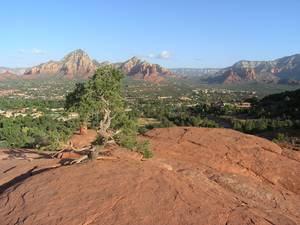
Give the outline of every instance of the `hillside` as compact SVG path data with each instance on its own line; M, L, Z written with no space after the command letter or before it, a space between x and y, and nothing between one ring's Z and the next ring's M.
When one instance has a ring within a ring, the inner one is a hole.
M181 224L188 225L194 224L201 225L214 224L241 225L252 224L275 225L295 225L300 223L300 153L283 149L271 142L264 139L226 129L192 128L175 128L155 129L150 131L140 138L149 140L155 157L146 161L141 161L138 154L112 146L108 149L113 158L107 159L71 166L61 166L58 159L46 159L40 154L0 151L1 158L7 160L0 160L0 224L6 225L19 224L67 224L92 224L119 225L125 224L140 225L164 224L177 225ZM60 162L66 161L65 156Z
M295 91L287 91L282 93L270 95L263 98L259 103L257 107L257 111L262 115L260 116L273 117L286 117L296 119L300 119L300 89L299 89Z
M217 78L211 79L211 81L224 83L227 84L245 82L260 82L275 83L300 84L300 54L296 54L291 56L285 57L270 61L249 61L243 60L236 63L232 66L224 69L220 71L220 74Z
M4 71L6 72L0 73L0 81L12 80L16 80L19 79L19 76L9 71Z

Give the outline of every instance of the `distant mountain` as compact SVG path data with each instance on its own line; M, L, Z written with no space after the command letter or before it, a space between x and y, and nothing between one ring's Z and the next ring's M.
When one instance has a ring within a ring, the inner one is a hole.
M17 75L23 75L26 70L26 68L12 68L4 67L0 67L0 74L7 73L5 72L11 73Z
M79 49L72 52L65 56L62 60L58 61L50 61L31 68L25 71L24 75L32 77L35 75L58 75L65 76L70 79L75 78L86 78L92 75L95 71L98 68L105 65L111 65L122 70L126 75L131 76L137 79L141 79L152 82L158 83L164 80L166 76L174 76L174 74L168 70L156 64L151 64L147 62L134 57L123 63L117 63L113 64L107 61L103 62L99 62L90 58L83 50Z
M236 63L232 66L224 69L219 72L219 76L209 79L214 82L227 83L227 84L245 82L257 82L280 83L295 84L300 83L300 54L296 54L298 55L294 55L270 61L247 61L243 60Z
M7 70L8 71L6 71L2 73L0 73L0 81L15 80L19 79L21 77L17 75L13 73L12 73Z
M183 77L210 77L218 74L218 72L222 69L216 68L173 68L169 70L171 71L177 75Z
M94 73L94 71L101 65L96 60L92 60L83 50L79 49L72 52L65 56L62 60L58 61L50 61L31 68L25 71L24 75L64 75L68 78L81 77L87 77Z
M157 64L153 64L135 57L120 63L101 62L91 59L87 53L80 49L78 49L66 55L62 60L56 61L50 61L28 69L22 68L12 68L0 67L0 75L3 74L0 80L10 79L14 75L25 75L21 78L36 79L45 76L56 76L65 77L69 79L78 78L86 78L92 75L97 68L106 65L111 65L122 70L125 74L134 78L148 81L158 83L169 77L185 77L198 76L203 80L210 83L217 83L232 84L246 82L261 82L287 84L300 84L300 54L285 57L270 61L250 61L242 60L229 67L223 69L213 68L183 68L167 69Z
M140 79L152 82L158 83L162 81L167 77L175 77L175 74L174 74L170 71L168 69L164 68L157 64L152 64L150 63L137 58L138 57L134 57L125 62L120 64L116 64L117 67L121 69L124 73L137 79Z

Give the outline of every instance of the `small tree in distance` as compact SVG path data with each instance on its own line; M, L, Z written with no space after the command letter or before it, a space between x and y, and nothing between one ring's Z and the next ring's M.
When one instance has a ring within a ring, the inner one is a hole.
M133 148L136 144L136 125L135 121L130 119L125 109L124 99L122 94L121 83L123 76L122 72L110 66L106 66L98 69L90 79L84 83L77 83L73 92L69 93L66 97L66 107L67 111L78 112L81 123L81 128L86 126L93 120L97 120L97 131L101 145L105 145L109 141L114 141L128 148ZM94 148L93 152L98 154Z

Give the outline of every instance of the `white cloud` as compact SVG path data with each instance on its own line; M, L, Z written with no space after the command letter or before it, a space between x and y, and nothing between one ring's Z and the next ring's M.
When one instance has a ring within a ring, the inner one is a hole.
M152 53L147 56L150 58L155 58L155 54L152 54Z
M171 57L171 53L170 52L165 50L166 51L162 51L158 56L158 58L163 59L170 59Z
M34 48L31 50L31 53L34 55L45 55L46 53L46 51L40 49Z
M149 58L166 59L170 59L172 56L171 52L170 52L166 50L163 51L158 54L153 54L153 53L148 55Z

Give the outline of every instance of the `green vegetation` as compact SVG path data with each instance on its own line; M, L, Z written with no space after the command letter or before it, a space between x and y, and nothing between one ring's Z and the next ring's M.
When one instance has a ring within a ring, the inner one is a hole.
M89 81L78 80L73 81L55 78L32 80L4 82L0 84L0 140L1 146L35 148L55 150L61 148L73 132L80 127L87 127L98 130L103 130L99 134L98 144L103 144L112 139L124 147L137 150L147 156L148 152L143 144L139 144L136 140L136 133L144 133L150 129L158 127L186 126L203 127L221 127L232 128L247 133L262 135L268 132L272 133L270 139L282 140L276 134L281 133L293 137L299 137L300 105L300 90L283 92L279 94L266 95L286 90L295 90L297 86L265 84L219 85L212 85L200 83L195 78L178 80L171 79L164 83L158 85L122 76L119 71L107 67L97 71ZM241 108L236 105L245 102L251 103L251 107ZM107 125L110 120L109 128L102 127ZM293 129L292 135L288 132ZM138 124L136 118L140 118Z
M294 120L269 119L264 118L260 119L252 119L242 120L234 119L232 120L233 128L234 129L247 133L253 133L253 134L265 131L275 131L282 128L288 129L291 128L299 129L300 127L300 120Z
M276 138L273 140L276 142L283 142L287 140L287 136L286 138L285 134L281 133L277 133Z
M0 98L0 102L1 110L18 109L25 107L28 108L35 108L39 110L46 111L47 111L47 109L55 108L59 108L64 107L64 101L52 100L31 99L26 99L20 98L14 99L4 98Z
M267 96L260 101L257 105L254 112L259 116L272 117L272 118L276 117L287 118L296 119L300 119L300 88L299 90L293 91L289 91L277 94Z
M151 150L150 149L150 143L147 139L147 141L144 141L137 144L137 151L141 153L142 154L144 158L152 158L153 156L153 154Z
M60 149L72 134L74 133L78 126L78 121L74 120L66 121L59 121L46 116L38 118L33 118L29 116L21 117L11 118L0 117L0 139L2 147L32 148L37 148L51 150L56 150Z
M142 133L146 131L146 129L151 129L155 127L162 127L183 126L206 127L218 127L217 123L213 121L208 119L204 113L200 114L193 111L193 107L191 107L184 105L177 105L170 103L165 102L167 101L139 101L138 104L134 105L134 109L136 110L139 117L151 118L155 118L160 123L147 124L140 128L140 130Z
M82 127L93 125L97 131L103 145L112 140L115 141L122 146L131 149L135 149L137 145L136 135L137 133L137 124L136 119L126 112L125 104L121 86L121 82L123 75L120 71L110 66L106 66L97 70L93 76L86 83L77 83L74 91L69 93L66 98L66 110L79 113L79 118ZM147 152L147 156L151 156Z
M129 139L134 139L134 120L129 118L128 114L125 111L125 106L121 88L121 80L124 76L120 71L109 66L107 66L97 70L91 79L84 83L77 83L75 89L66 96L66 110L79 113L79 118L81 122L81 126L85 126L89 124L94 124L95 128L99 131L99 135L103 137L107 141L116 135L119 142L129 148L134 141ZM124 132L127 136L125 141Z

